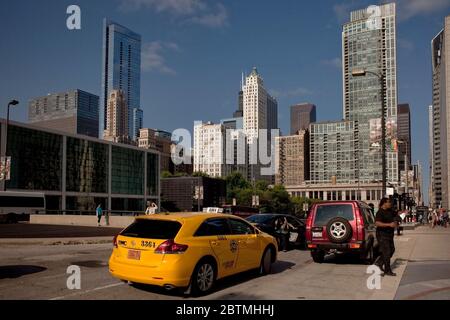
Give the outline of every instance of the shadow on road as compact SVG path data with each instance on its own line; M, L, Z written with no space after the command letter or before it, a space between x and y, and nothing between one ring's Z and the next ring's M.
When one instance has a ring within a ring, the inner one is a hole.
M0 279L14 278L18 278L27 275L42 272L46 270L47 270L47 268L39 266L27 265L12 265L8 266L0 266Z
M240 284L260 277L258 270L251 270L235 275L234 275L218 280L211 294L215 293ZM193 298L187 295L181 290L174 290L168 291L160 287L156 286L147 285L141 284L132 284L134 288L156 294L188 298ZM291 262L283 261L278 261L272 266L272 270L271 274L276 274L281 273L287 270L292 268L295 264ZM248 299L250 300L255 299L249 295ZM241 299L241 296L238 297Z
M360 259L359 255L346 253L332 253L334 254L327 255L325 258L324 264L333 264L344 265L348 264L357 265L367 265L367 262L364 261Z
M104 261L94 260L90 260L88 261L81 261L71 262L71 265L76 265L81 267L94 268L100 268L107 267L108 265L108 263Z

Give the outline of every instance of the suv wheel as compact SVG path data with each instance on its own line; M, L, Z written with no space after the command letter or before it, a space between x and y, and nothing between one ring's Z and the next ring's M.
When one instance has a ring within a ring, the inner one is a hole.
M345 219L341 217L337 217L332 219L327 223L326 229L329 239L333 242L337 243L341 243L345 242L351 237L352 233L352 228L349 222Z
M313 250L315 251L311 251L311 255L314 262L319 263L321 263L320 264L324 262L325 254L325 252L323 251Z

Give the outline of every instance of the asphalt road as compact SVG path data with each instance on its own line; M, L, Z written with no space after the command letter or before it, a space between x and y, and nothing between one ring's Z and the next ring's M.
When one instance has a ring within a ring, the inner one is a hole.
M147 299L186 299L182 293L170 292L151 286L130 286L111 277L108 272L107 262L111 251L111 244L95 244L93 245L41 246L1 246L0 251L2 262L0 268L0 299L130 299L134 300ZM319 299L323 298L338 299L370 298L372 292L366 288L366 266L345 257L331 258L328 262L321 265L313 263L308 252L296 250L280 254L279 260L274 266L272 274L259 278L253 271L219 281L216 291L203 299ZM81 290L67 290L66 282L68 277L67 268L71 265L81 266Z
M347 256L330 256L324 264L317 264L312 261L308 251L295 250L285 253L280 253L278 262L274 266L273 271L269 276L260 277L251 272L235 276L219 281L215 291L202 299L242 300L251 299L265 299L269 300L284 299L294 300L313 299L450 299L450 251L445 251L450 241L450 231L427 231L407 232L403 236L396 238L396 250L394 270L399 276L381 278L381 289L368 289L367 284L367 266ZM181 300L189 298L178 292L168 292L159 288L145 285L133 286L122 283L109 275L107 263L112 248L112 244L56 245L5 245L0 243L0 299L82 299L86 300L105 299L149 300L172 299ZM81 290L68 290L66 283L68 278L67 269L71 264L81 267ZM434 245L431 250L429 243L435 244L437 240L440 245Z

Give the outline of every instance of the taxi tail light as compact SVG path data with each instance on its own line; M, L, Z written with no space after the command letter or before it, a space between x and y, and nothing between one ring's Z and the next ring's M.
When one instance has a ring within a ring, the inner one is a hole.
M178 254L183 253L188 249L188 245L178 244L173 241L175 240L167 240L161 244L156 248L155 253L162 254Z
M118 240L117 242L118 235L115 235L113 239L113 244L115 248L118 248Z

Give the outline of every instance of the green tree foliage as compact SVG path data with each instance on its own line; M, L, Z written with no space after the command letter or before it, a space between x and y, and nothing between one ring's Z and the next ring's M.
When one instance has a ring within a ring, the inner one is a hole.
M254 185L250 182L238 172L234 172L225 178L227 186L227 203L231 204L234 198L236 201L237 205L246 206L252 206L252 196L256 194L259 196L260 212L265 213L282 213L298 215L302 217L305 213L302 206L307 203L309 209L313 203L320 200L296 197L291 197L284 187L280 185L270 186L267 181L261 180L255 182Z

